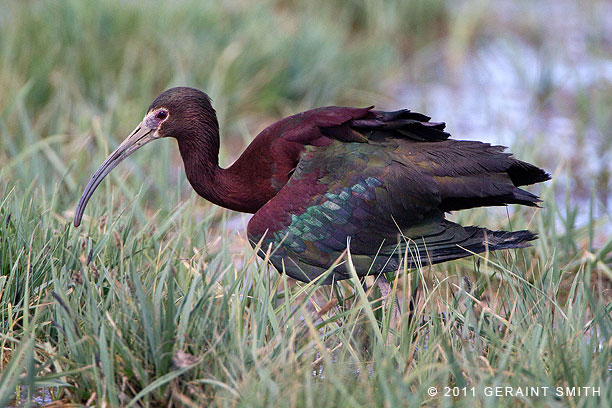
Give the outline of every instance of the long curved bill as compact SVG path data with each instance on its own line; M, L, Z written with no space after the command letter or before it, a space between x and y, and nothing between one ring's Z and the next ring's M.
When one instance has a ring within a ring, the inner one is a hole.
M108 157L94 174L85 188L77 206L74 221L74 226L77 227L80 225L85 208L94 191L104 178L108 174L121 162L130 155L144 145L156 139L161 138L158 134L157 129L148 127L143 120L138 126Z

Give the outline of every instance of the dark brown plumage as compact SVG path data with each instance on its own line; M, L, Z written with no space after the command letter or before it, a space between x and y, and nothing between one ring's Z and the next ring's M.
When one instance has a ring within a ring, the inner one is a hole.
M172 88L161 94L151 105L144 120L126 141L106 160L87 186L77 208L74 225L79 225L87 201L104 176L122 160L142 145L161 137L173 137L177 140L188 180L199 195L218 205L238 211L255 213L248 226L248 236L253 244L262 243L262 253L271 245L273 250L270 260L276 268L299 280L309 281L326 272L345 251L349 240L353 263L361 276L395 270L405 261L409 266L442 262L489 250L525 247L536 236L528 231L508 232L461 226L444 219L445 212L483 206L515 204L538 206L538 197L518 187L548 180L550 176L543 170L514 158L501 147L479 142L450 140L443 123L432 123L427 116L406 110L386 112L365 108L328 107L315 109L286 118L264 129L230 168L222 169L218 166L219 131L215 113L206 94L193 88ZM349 277L346 267L341 264L324 280L328 282Z

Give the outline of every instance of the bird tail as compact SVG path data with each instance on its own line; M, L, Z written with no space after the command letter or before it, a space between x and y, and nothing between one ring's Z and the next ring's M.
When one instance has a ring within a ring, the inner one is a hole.
M439 229L428 236L412 239L406 238L407 246L400 244L384 246L374 259L369 255L351 253L351 260L358 275L363 276L370 274L377 275L383 272L397 272L404 265L409 269L450 261L489 251L517 248L522 248L530 246L530 241L537 239L537 235L527 230L513 232L505 231L494 231L473 226L465 227L445 220L439 224ZM281 267L277 267L296 279L307 282L317 279L328 271L328 268L310 264L298 258L283 262ZM350 273L347 268L347 264L341 263L329 274L319 282L323 284L350 278Z
M409 240L408 249L403 254L407 255L405 260L409 268L440 263L490 251L530 247L530 241L537 239L537 235L527 230L522 230L513 232L505 231L495 231L484 228L474 227L462 227L461 225L445 221L445 233Z
M522 248L532 246L529 242L537 239L537 235L528 230L522 230L514 232L506 231L494 231L483 228L475 227L468 227L464 229L467 231L473 230L474 232L476 242L470 242L466 247L470 252L479 253L487 251L499 250L517 248Z

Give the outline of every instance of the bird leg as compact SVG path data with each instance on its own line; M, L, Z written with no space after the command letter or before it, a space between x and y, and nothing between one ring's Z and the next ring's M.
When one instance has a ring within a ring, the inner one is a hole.
M368 278L365 276L363 276L359 278L361 284L364 291L364 293L368 294L368 290L369 290L366 279Z
M388 304L392 294L392 288L389 282L383 273L376 279L375 283L378 287L381 293L382 302L384 308L387 308ZM392 312L392 317L400 317L401 311L397 295L394 300L391 312Z
M389 282L386 278L384 274L380 274L377 278L375 282L379 289L381 293L382 302L383 310L387 310L389 305L388 304L392 295L392 288ZM401 317L401 311L398 298L396 296L390 309L391 314L390 319L390 328L396 328L399 326ZM393 345L393 336L389 332L387 339L387 345Z

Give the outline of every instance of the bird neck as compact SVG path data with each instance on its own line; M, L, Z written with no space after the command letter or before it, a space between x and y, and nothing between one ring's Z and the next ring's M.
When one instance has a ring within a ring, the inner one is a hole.
M191 185L198 194L209 201L220 206L236 211L251 213L255 213L269 198L262 199L261 188L257 177L252 176L258 172L251 173L242 171L242 166L233 166L227 169L222 169L219 165L219 132L209 129L207 134L202 134L198 137L178 138L179 149L184 163L186 175Z

